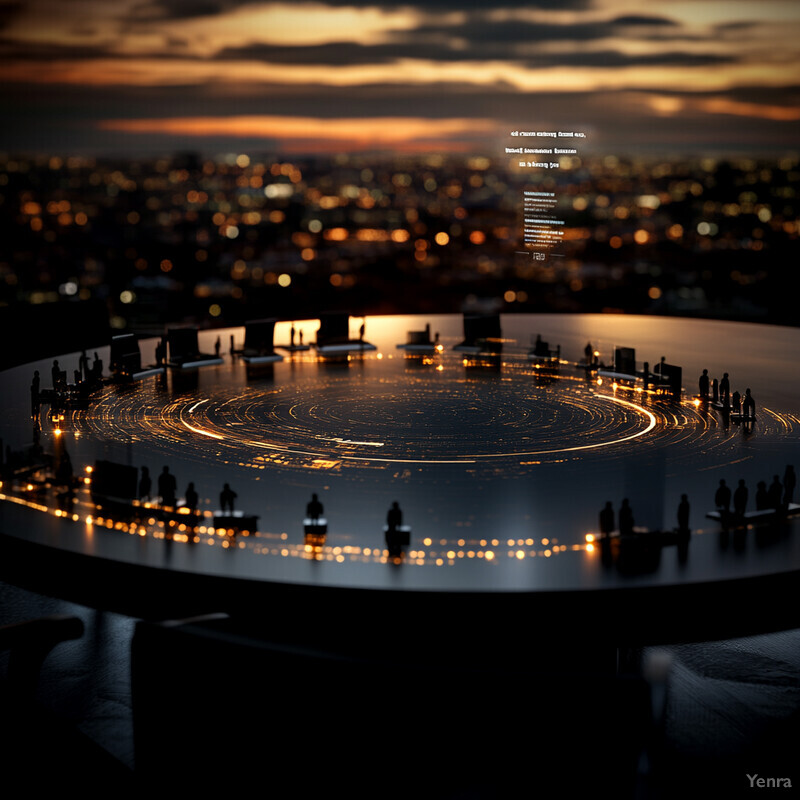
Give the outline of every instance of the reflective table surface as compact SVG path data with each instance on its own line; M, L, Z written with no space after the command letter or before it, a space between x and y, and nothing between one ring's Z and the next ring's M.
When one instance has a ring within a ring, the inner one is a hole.
M136 569L257 586L417 593L515 597L548 596L632 598L637 591L696 592L709 585L769 590L773 607L800 569L800 546L795 519L723 532L718 521L706 518L721 479L733 489L744 478L753 510L757 482L769 483L796 459L800 437L800 380L791 367L800 342L798 330L749 324L605 315L502 315L501 353L491 358L454 350L464 337L462 317L369 317L363 335L377 349L334 359L321 358L315 349L284 354L283 362L255 367L229 355L231 337L240 349L244 329L200 332L200 349L212 353L218 336L224 364L146 378L129 385L104 384L85 408L68 408L55 420L44 402L36 425L31 419L29 387L34 368L49 389L51 359L3 373L1 435L10 458L36 447L60 460L66 452L75 474L85 480L67 511L58 510L53 492L35 482L4 481L0 528L4 540ZM150 470L155 496L157 479L165 465L177 480L179 498L192 481L204 516L194 528L161 522L155 507L130 521L91 506L91 468L100 459ZM681 400L601 380L580 366L587 343L609 364L615 347L635 347L637 365L665 362L683 367ZM702 369L715 378L729 372L732 391L751 388L757 404L757 422L743 426L716 409L693 402ZM628 497L639 534L629 547L598 545L598 511L610 500L616 511ZM257 518L256 530L234 534L213 525L225 483L236 493L235 508ZM411 535L402 555L394 559L385 548L384 528L391 503L398 502ZM443 348L434 354L413 356L397 346L427 325ZM561 352L557 371L542 370L527 355L537 334ZM307 538L303 519L312 492L323 502L326 535ZM676 529L678 503L685 492L690 503L690 537L680 545L657 538ZM296 340L314 343L318 321L294 322ZM276 325L275 345L290 343L290 322ZM142 341L143 363L154 362L155 341ZM78 365L79 353L58 359L70 375ZM351 335L357 340L362 319L351 318ZM98 353L107 366L108 349Z

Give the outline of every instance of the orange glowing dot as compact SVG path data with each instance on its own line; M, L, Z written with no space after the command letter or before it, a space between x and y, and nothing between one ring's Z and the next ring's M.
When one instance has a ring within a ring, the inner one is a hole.
M594 535L590 533L591 534L586 534L585 539L585 541L590 543L595 541L595 537Z

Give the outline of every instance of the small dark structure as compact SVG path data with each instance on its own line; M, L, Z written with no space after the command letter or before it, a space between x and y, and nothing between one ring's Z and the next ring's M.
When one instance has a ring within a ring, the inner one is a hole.
M223 364L223 358L211 354L201 353L199 348L197 327L168 328L167 335L169 354L168 366L183 369L190 369L208 365Z
M320 326L317 332L316 349L321 355L345 355L351 352L373 351L377 349L375 345L365 340L361 334L356 340L349 337L349 324L350 316L348 312L327 312L320 315ZM365 328L362 323L361 329L362 335Z
M250 364L270 363L284 360L283 357L275 352L273 343L276 318L267 318L258 320L249 321L245 323L245 341L242 356L245 363Z
M457 351L475 354L498 354L502 352L502 334L500 318L500 314L469 314L465 313L463 317L464 333L464 340L453 348Z
M397 345L397 349L404 349L408 355L432 355L443 350L442 346L438 344L438 342L431 339L430 325L428 324L423 331L408 331L407 336L406 343Z
M110 370L113 378L118 381L138 380L146 377L164 373L164 366L160 364L143 367L138 337L134 334L123 334L112 337L110 352Z

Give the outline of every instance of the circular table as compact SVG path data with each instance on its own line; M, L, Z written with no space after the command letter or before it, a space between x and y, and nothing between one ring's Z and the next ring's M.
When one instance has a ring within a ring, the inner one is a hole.
M800 567L800 546L792 519L775 520L768 526L727 532L708 518L718 483L746 479L752 500L757 482L781 474L799 450L798 379L788 367L800 341L797 330L747 324L631 317L505 315L492 356L455 350L464 337L461 317L368 317L364 336L376 348L330 360L314 350L289 353L275 365L250 365L223 352L224 363L142 379L132 385L105 384L85 409L67 408L62 419L51 420L43 407L37 445L60 460L66 452L77 475L101 460L148 469L155 480L165 465L177 477L179 497L191 481L199 491L201 509L210 515L226 482L236 491L236 508L258 519L256 530L233 535L215 527L209 515L192 531L160 522L156 508L133 521L92 509L86 486L69 512L58 512L46 488L3 485L0 507L0 570L5 579L91 605L157 618L219 610L279 613L290 624L314 625L320 614L373 626L398 625L474 635L475 620L489 620L498 640L578 637L637 643L725 637L800 625L793 598ZM613 385L578 367L588 340L608 362L616 347L636 347L636 360L654 367L662 357L683 368L684 396L678 400ZM619 550L590 542L602 505L629 497L638 527L667 532L675 528L677 503L684 492L690 497L692 535L684 547L642 534ZM2 437L14 454L31 447L28 386L34 368L49 377L50 360L4 372ZM746 430L716 411L691 402L703 368L715 375L730 372L733 389L751 388L758 404L757 422ZM401 559L387 554L383 530L391 503L398 502L411 535ZM443 352L412 357L397 346L429 324ZM527 355L537 334L561 350L556 372L539 368ZM313 492L324 503L325 537L306 536L303 511ZM215 338L241 343L242 329L201 333L201 349L212 351ZM275 344L288 344L290 322L276 325ZM293 323L313 343L317 322ZM152 361L156 342L142 342L143 361ZM80 354L65 354L58 359L68 368ZM350 323L357 339L360 318Z

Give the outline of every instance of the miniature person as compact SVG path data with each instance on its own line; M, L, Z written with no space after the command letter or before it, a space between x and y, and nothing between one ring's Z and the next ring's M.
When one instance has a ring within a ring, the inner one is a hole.
M103 369L103 365L102 361L99 357L97 351L94 354L94 359L92 367L92 376L95 381L100 381L102 378Z
M686 494L682 494L677 513L679 531L684 532L689 531L689 527L690 505L688 501L688 497Z
M605 507L600 511L599 522L600 531L603 536L608 537L614 529L615 524L613 507L611 501L607 501Z
M365 322L362 322L359 329L359 341L362 342L364 341L365 331Z
M632 510L629 505L629 501L626 497L622 502L619 514L619 531L621 536L629 536L633 534L634 530L634 522Z
M715 377L712 381L712 402L716 404L719 400L719 385L718 381Z
M218 336L215 341L214 348L215 357L219 358L220 354L221 346L221 341L220 336Z
M234 337L233 333L230 336L230 354L232 358L235 356Z
M733 497L734 510L737 516L743 517L746 511L747 502L749 493L745 483L744 479L740 479L739 481Z
M747 388L745 394L742 405L743 415L746 418L751 419L755 419L755 402L752 397L750 388Z
M787 465L784 475L783 481L784 489L784 495L783 502L786 507L793 502L793 497L796 486L796 477L793 465Z
M54 360L51 370L52 384L54 390L57 390L59 388L61 380L61 372L58 360Z
M643 366L643 387L646 392L649 388L650 379L649 366L649 362L644 361Z
M302 347L303 345L303 331L302 329L298 331L299 341L299 346Z
M228 483L225 483L222 491L220 494L220 506L223 513L227 510L232 514L234 510L234 502L237 495L230 487Z
M80 370L84 380L88 380L89 374L89 369L88 358L84 349L81 353L79 357L79 370Z
M390 532L396 531L402 524L402 512L397 501L394 501L387 514L387 525Z
M187 487L185 494L185 507L192 511L196 511L199 499L199 498L193 482L190 482Z
M699 391L701 399L707 400L709 395L709 385L710 381L708 375L708 370L704 369L702 374L699 380Z
M724 406L728 406L730 403L730 387L729 374L725 372L719 386L720 399Z
M319 500L317 494L313 492L311 500L307 505L306 512L307 517L316 522L324 512L323 506Z
M587 342L587 344L584 349L584 353L585 359L587 366L591 366L593 355L593 348L591 342Z
M740 415L741 413L741 394L736 390L732 395L732 399L731 404L733 414Z
M31 397L31 417L38 417L40 412L40 380L39 371L35 370L30 389Z
M161 474L158 480L159 495L161 496L161 504L164 506L174 506L176 499L177 483L175 478L169 471L169 466L164 466Z
M724 479L722 479L715 494L715 504L717 508L725 512L728 512L730 508L731 494L730 488L726 484Z
M293 322L290 329L290 348L294 348L296 332L296 330Z
M152 483L148 467L142 465L141 470L141 477L139 483L139 499L142 501L149 500L151 496Z
M780 508L783 495L783 488L778 475L775 475L767 493L768 497L767 496L768 507L776 510Z
M161 367L165 365L166 359L166 355L167 345L166 341L164 337L162 337L156 347L155 354L156 362L157 366Z

